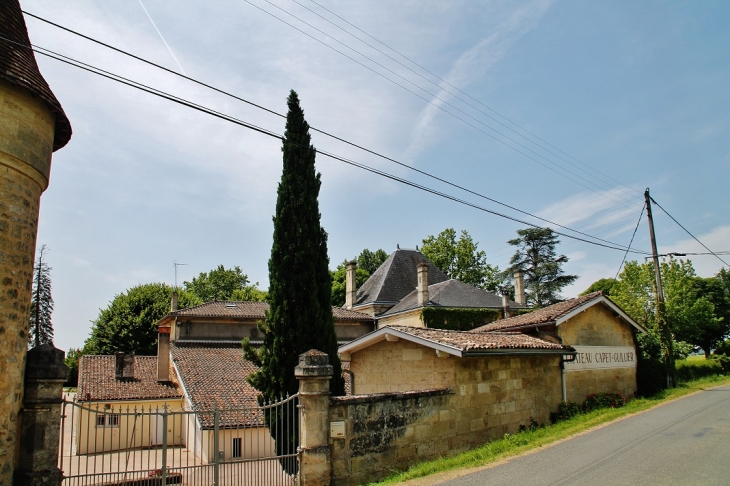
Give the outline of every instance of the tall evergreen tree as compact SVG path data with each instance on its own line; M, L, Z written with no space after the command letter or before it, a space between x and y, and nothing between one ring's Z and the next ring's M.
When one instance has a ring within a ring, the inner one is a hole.
M511 259L508 271L511 274L518 270L524 273L526 291L528 303L538 308L556 303L561 301L560 291L564 287L574 282L578 277L574 275L565 275L562 266L569 261L565 255L557 255L555 248L559 242L558 238L550 228L528 228L516 231L520 237L507 241L511 245L516 246L517 250Z
M28 337L29 341L29 346L34 347L44 344L52 344L54 334L51 320L54 304L51 294L51 282L50 273L51 267L46 263L45 259L48 248L44 243L38 251L38 257L34 269L34 276Z
M262 347L257 350L245 345L247 356L260 364L260 370L249 377L250 383L268 400L298 392L298 383L294 376L299 354L314 348L327 353L334 370L330 388L334 396L344 395L344 381L342 377L331 305L331 282L328 267L327 234L321 226L318 199L321 183L320 174L315 171L315 149L310 142L309 126L305 120L296 92L292 90L288 98L288 112L282 150L283 154L283 171L279 186L274 223L273 245L269 262L269 308L265 323L261 325L264 336Z

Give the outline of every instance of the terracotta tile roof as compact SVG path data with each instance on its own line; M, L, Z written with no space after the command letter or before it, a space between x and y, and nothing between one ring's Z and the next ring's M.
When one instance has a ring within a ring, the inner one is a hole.
M422 328L407 326L389 326L380 329L393 329L439 344L455 348L466 354L470 352L484 350L519 349L551 350L571 352L572 348L517 332L503 332L475 333L471 331L457 331Z
M247 382L248 375L258 370L254 364L244 359L240 343L188 343L177 341L170 344L171 355L181 383L194 411L211 411L217 409L249 409L236 413L228 413L221 417L221 425L229 426L240 425L263 425L263 416L258 407L257 397L260 393ZM199 417L203 428L213 427L213 414L201 414Z
M479 332L479 333L527 327L533 327L537 325L553 323L558 319L569 313L579 307L594 300L604 297L601 291L592 293L529 312L529 313L497 321L472 330L471 332Z
M16 86L26 89L35 96L41 99L55 115L55 133L53 145L53 151L58 150L67 144L71 137L72 132L70 123L58 101L40 72L37 65L33 51L29 47L31 46L20 5L18 0L3 0L0 4L0 36L5 39L0 39L0 78Z
M265 319L265 313L269 308L269 304L265 302L241 301L216 301L202 304L189 308L176 311L169 314L170 316L181 317L221 317L254 319ZM333 315L336 320L365 321L373 321L371 316L361 313L336 307L333 307Z
M495 294L456 280L452 279L429 285L429 301L427 306L457 308L485 308L502 309L502 297ZM382 315L383 317L422 307L418 305L418 292L416 288L397 304ZM512 301L507 301L511 309L525 308L524 306Z
M448 280L448 277L420 252L415 250L399 249L390 255L386 261L380 266L356 292L356 306L377 302L397 302L412 291L417 285L417 265L425 262L428 266L428 283L433 284Z
M77 393L78 401L106 401L160 399L181 397L182 393L176 383L157 383L157 356L135 356L134 369L134 378L115 379L115 373L116 357L107 355L83 355L79 363L79 379Z

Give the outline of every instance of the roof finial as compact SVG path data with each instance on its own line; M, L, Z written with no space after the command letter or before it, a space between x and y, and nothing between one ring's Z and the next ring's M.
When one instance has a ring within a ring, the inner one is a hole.
M401 249L400 248L399 244L397 244L397 250Z
M416 245L416 251L419 251L418 245Z

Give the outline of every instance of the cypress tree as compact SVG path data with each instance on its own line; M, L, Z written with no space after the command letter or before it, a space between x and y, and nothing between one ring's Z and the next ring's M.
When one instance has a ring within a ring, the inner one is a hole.
M42 245L38 251L38 257L34 269L34 276L29 323L28 343L30 347L34 347L44 344L52 344L54 333L51 320L54 304L51 294L51 289L50 268L44 258L48 250L47 245Z
M334 372L330 384L331 393L336 396L344 394L344 382L338 357L331 303L331 281L327 251L327 234L321 226L318 199L321 183L320 174L315 171L315 149L310 142L309 126L305 120L296 92L292 90L288 98L288 111L283 146L283 171L278 191L274 225L273 245L269 262L269 308L265 323L258 324L264 335L263 346L257 349L253 348L247 340L243 343L246 357L260 366L260 370L249 376L248 381L261 392L263 400L270 401L298 392L298 383L293 373L300 354L312 349L317 349L328 354ZM268 412L265 416L271 433L296 430L296 418ZM298 440L297 434L274 437L279 455L295 453ZM282 466L292 474L296 468L295 464L282 461Z

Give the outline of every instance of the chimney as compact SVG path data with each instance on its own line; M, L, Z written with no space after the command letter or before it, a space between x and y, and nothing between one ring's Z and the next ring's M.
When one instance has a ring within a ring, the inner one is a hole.
M178 310L178 295L177 290L174 290L172 294L170 310L170 312L174 312Z
M417 267L418 279L418 305L423 306L429 301L428 278L428 264L424 263L420 263Z
M170 368L170 337L171 327L160 327L158 331L157 369L157 382L166 382L170 381L169 366Z
M526 297L524 287L524 281L522 272L519 270L514 273L515 302L519 304L526 305Z
M115 353L115 378L117 379L134 378L134 353L128 354L120 351Z
M345 307L347 310L352 309L356 301L356 278L357 262L353 260L347 263L346 268L346 284Z
M504 294L503 292L502 297L503 317L506 319L510 317L510 312L508 298L505 292Z

